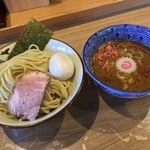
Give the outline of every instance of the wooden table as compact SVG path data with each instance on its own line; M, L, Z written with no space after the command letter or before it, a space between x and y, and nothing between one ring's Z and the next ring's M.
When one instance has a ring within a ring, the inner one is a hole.
M132 100L127 100L111 96L96 87L94 83L86 75L84 85L77 99L65 112L49 121L37 126L23 129L14 129L3 127L0 128L0 150L22 150L26 149L39 150L109 150L149 150L150 148L150 97ZM65 41L71 45L82 55L82 49L85 42L90 35L96 31L102 28L113 24L128 23L143 25L150 27L150 6L145 7L127 11L95 19L88 22L82 22L81 24L60 30L54 31L54 37L61 40ZM2 48L6 43L1 45Z

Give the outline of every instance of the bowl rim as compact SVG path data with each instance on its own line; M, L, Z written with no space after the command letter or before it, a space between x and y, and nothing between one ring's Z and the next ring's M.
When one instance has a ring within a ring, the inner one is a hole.
M110 88L108 89L113 89L114 91L119 92L123 94L131 95L134 94L138 95L139 94L148 94L149 96L150 92L150 88L149 90L139 91L127 91L118 89L110 86L97 79L97 78L88 67L85 60L85 48L87 44L88 46L88 41L93 38L93 36L98 34L99 32L103 32L112 27L116 27L125 25L135 27L135 26L140 27L142 27L142 29L147 30L149 29L150 31L150 28L142 25L134 24L129 24L125 23L127 24L116 24L105 27L100 29L95 32L90 36L89 37L86 41L82 50L82 56L83 64L85 68L85 70L90 77L98 84L101 86L104 86Z
M9 125L1 123L0 124L2 126L13 128L23 128L32 127L48 121L49 120L55 117L65 111L68 107L69 106L73 103L78 96L80 92L83 85L84 81L85 72L84 67L81 56L79 54L71 45L63 41L56 38L51 38L49 41L52 39L53 40L59 41L60 42L66 45L72 49L77 55L81 63L82 75L81 82L77 91L71 100L59 111L52 116L49 116L49 117L42 120L38 122L33 122L32 124L32 120L30 124L22 125ZM15 43L17 42L12 42L6 45L1 48L0 47L0 51L5 48L14 43ZM50 114L45 114L47 115L51 114L49 113Z

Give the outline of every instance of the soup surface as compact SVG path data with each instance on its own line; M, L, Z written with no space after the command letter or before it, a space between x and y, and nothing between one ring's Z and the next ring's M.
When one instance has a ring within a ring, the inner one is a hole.
M142 44L136 42L130 41L113 41L105 44L98 48L98 49L93 56L92 61L92 69L93 73L99 80L108 85L117 89L129 91L139 91L150 90L150 48Z

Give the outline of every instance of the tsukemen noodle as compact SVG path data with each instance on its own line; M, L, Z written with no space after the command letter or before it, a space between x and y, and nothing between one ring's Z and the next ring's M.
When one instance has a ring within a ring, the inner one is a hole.
M141 91L150 90L150 48L147 46L143 45L143 44L132 41L111 41L99 47L98 49L93 56L92 61L92 69L93 73L97 78L99 80L108 85L117 89L129 91Z

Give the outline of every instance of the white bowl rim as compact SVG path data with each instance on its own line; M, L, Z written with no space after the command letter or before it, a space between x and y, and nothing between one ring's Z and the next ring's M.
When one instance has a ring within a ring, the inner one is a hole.
M69 44L61 40L59 40L55 38L51 38L49 42L48 43L51 41L57 41L62 43L66 45L72 49L72 52L73 50L79 59L81 64L82 74L81 81L79 87L77 91L74 95L72 99L59 111L58 112L53 114L53 115L46 118L38 122L32 122L28 121L29 123L25 125L15 125L9 124L9 125L1 123L0 124L0 125L13 128L24 128L34 126L40 124L49 120L55 117L67 109L69 105L71 105L74 100L76 99L79 94L83 84L84 80L84 67L81 57L75 49ZM12 42L8 44L1 48L0 47L0 52L3 49L8 47L16 43L17 42ZM50 115L50 113L46 115L44 116Z

